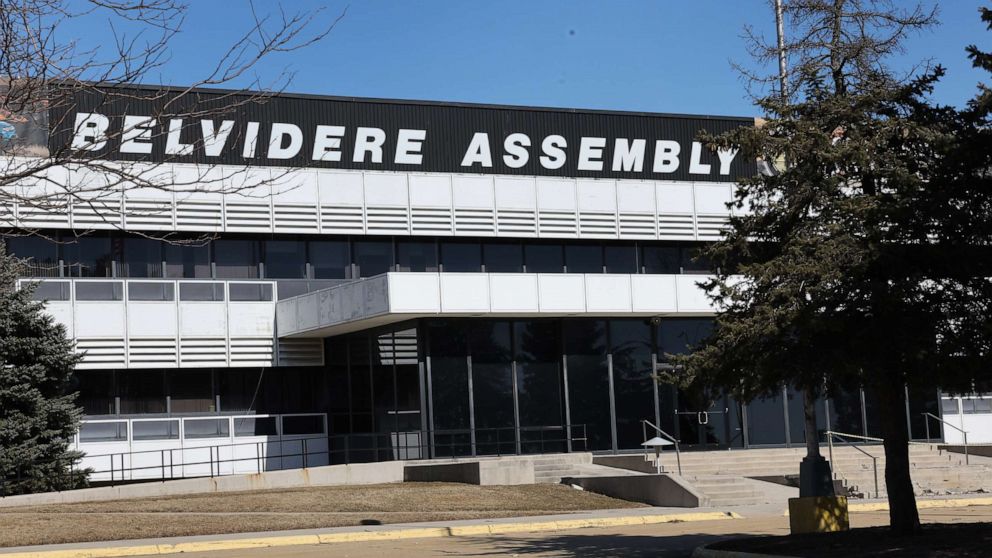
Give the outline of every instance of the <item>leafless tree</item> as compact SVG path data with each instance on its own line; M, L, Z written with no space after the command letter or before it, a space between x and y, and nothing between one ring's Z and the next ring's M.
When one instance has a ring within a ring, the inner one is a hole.
M162 167L191 152L142 157L133 155L124 160L99 156L100 146L138 135L148 143L180 128L202 126L200 121L218 119L217 125L251 105L262 104L289 84L293 75L286 70L270 77L258 74L261 61L305 48L324 40L345 14L318 10L286 12L281 5L262 13L251 2L230 4L230 9L249 11L252 22L236 40L217 51L207 74L179 88L147 86L170 61L171 49L183 28L188 6L181 0L0 0L0 240L4 234L44 234L26 229L16 215L67 214L70 207L89 207L92 214L115 226L121 222L122 205L116 202L130 191L209 192L225 194L251 190L280 179L275 172L263 180L232 180L232 174L250 174L247 167L225 167L222 174L210 164L196 166L195 175L180 179ZM89 108L139 106L148 108L148 120L88 138L86 143L72 142L72 132L77 106L83 99ZM96 47L67 36L66 23L77 17L104 25L93 34L108 38ZM201 136L189 150L202 149L204 140L198 131L190 137ZM218 88L216 93L204 94L201 88Z

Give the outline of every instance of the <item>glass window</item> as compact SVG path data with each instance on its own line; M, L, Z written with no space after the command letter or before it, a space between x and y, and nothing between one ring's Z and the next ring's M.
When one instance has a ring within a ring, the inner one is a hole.
M146 440L156 440L179 439L179 420L159 420L149 421L143 420L132 422L132 430L133 440L137 441Z
M187 439L214 438L228 437L230 433L229 419L225 418L220 419L206 419L184 420L184 437Z
M373 415L373 396L371 378L371 364L370 341L367 333L362 333L348 338L352 419L352 431L365 433L374 432Z
M166 277L175 278L208 278L212 277L210 261L210 246L206 244L199 245L195 244L188 244L166 243L164 249L166 268Z
M527 428L540 427L561 427L564 423L564 396L561 367L560 320L524 320L514 322L514 357L516 361L518 402L520 425L523 430L522 437L526 438ZM562 442L544 446L546 451L564 451L568 447ZM522 443L523 452L540 451L540 447L533 444ZM547 438L564 440L564 430L547 434ZM576 452L586 450L580 442L573 448Z
M76 301L112 301L123 300L123 284L119 281L75 281Z
M487 243L483 245L484 255L484 263L486 272L523 272L523 246L519 243Z
M865 435L863 426L861 397L860 388L852 389L839 389L832 393L829 401L830 419L830 429L837 432L851 433L858 435Z
M276 417L236 417L234 421L235 436L239 437L248 436L274 436L278 435L277 428Z
M70 283L67 281L39 281L31 285L34 287L33 300L46 301L70 301Z
M179 287L181 301L224 301L224 285L221 283L188 283L180 282Z
M260 260L259 253L259 242L252 240L244 240L222 239L213 242L214 259L216 268L216 277L221 278L259 278L258 265Z
M524 247L526 271L529 273L562 273L564 270L564 256L562 244L531 244L527 243Z
M154 239L135 237L123 238L124 261L122 267L123 277L162 277L164 256L162 242Z
M436 431L461 430L465 432L435 435L435 444L438 457L467 454L471 452L471 438L466 430L470 427L469 406L468 365L467 359L468 347L464 324L455 320L439 320L430 322L429 328L430 372L434 419L434 427Z
M604 262L603 261L603 251L602 246L598 245L584 244L569 244L565 246L565 260L566 268L568 273L603 273Z
M564 321L563 326L571 418L571 425L584 425L590 450L611 449L612 443L610 404L610 389L608 375L607 352L607 322L600 320L570 319Z
M481 245L477 243L452 241L450 242L441 242L440 246L441 256L441 264L443 272L480 272L482 261Z
M224 412L244 412L257 410L259 406L255 404L255 395L260 393L261 369L253 369L221 368L216 370L217 378L217 388L220 401L220 410Z
M471 321L466 324L471 330L472 373L477 452L481 454L494 454L515 451L511 332L510 323L506 321L486 321Z
M747 405L748 425L748 437L750 445L782 445L786 444L785 419L785 409L780 389L773 394L767 394L753 400Z
M232 283L229 283L229 293L231 301L269 301L273 300L273 292L272 285L268 283Z
M283 435L312 435L324 433L323 416L319 415L299 415L297 416L285 416L282 418L283 430Z
M959 415L961 412L958 405L958 398L941 398L941 415Z
M128 284L128 300L135 301L171 301L175 300L174 283L152 282L146 282L130 281Z
M125 414L142 414L165 413L167 409L166 402L165 375L163 370L121 370L117 374L120 397L120 413Z
M178 414L187 413L204 413L216 411L213 393L213 384L211 370L207 369L180 370L170 370L168 375L170 392L171 411Z
M122 441L127 441L127 423L124 421L114 422L82 423L80 427L79 434L80 442L84 443L95 442Z
M709 259L700 255L701 251L701 247L682 247L681 252L681 263L682 273L689 274L708 274L713 272L715 267Z
M265 278L278 278L297 279L306 278L306 245L304 241L286 240L266 240L264 244L265 252Z
M677 274L681 272L681 266L679 248L675 246L644 246L642 249L642 263L645 273L656 274Z
M391 240L360 240L353 243L354 259L357 277L370 277L382 274L392 270L393 264L393 249Z
M114 383L114 370L79 370L74 373L73 387L79 391L78 404L82 407L84 415L93 416L116 414Z
M67 270L67 275L74 277L111 277L113 264L112 244L109 236L88 236L77 238L63 245L64 258Z
M58 244L50 239L38 236L13 236L0 238L5 243L7 252L20 259L24 267L21 271L21 276L30 277L56 277L60 276L59 269Z
M605 253L606 269L607 273L633 274L638 273L637 254L636 246L629 246L607 245L605 248Z
M654 411L652 355L653 346L652 331L649 321L636 320L610 320L609 325L612 357L618 444L619 449L639 449L643 434L641 420L654 420Z
M344 240L322 240L308 242L309 260L314 277L320 279L342 279L351 278L351 261L348 242Z
M397 240L397 267L398 271L414 272L438 272L437 250L436 243L432 241Z

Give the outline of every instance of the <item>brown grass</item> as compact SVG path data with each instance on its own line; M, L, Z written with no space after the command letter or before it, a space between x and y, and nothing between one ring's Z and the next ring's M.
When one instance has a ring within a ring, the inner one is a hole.
M350 526L371 522L396 523L490 518L565 513L585 510L642 507L642 505L557 485L489 486L440 483L405 483L378 485L326 487L180 496L101 502L8 508L0 510L0 547L77 542Z

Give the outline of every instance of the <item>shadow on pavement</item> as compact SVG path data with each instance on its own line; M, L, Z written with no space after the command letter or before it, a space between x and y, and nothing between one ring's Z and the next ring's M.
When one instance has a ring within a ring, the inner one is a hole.
M721 540L754 536L746 534L727 534L723 535L701 534L645 536L640 535L612 534L545 535L539 538L515 537L497 537L466 541L464 551L459 554L464 556L513 555L541 555L590 558L636 558L659 557L665 558L688 557L696 547ZM478 547L473 552L472 547Z

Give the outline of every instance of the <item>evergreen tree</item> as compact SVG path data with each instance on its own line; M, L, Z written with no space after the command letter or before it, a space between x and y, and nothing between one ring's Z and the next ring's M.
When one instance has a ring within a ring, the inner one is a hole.
M821 395L862 386L878 400L886 461L885 475L892 529L904 533L916 532L920 525L910 474L905 388L969 390L974 380L989 376L992 335L992 282L988 249L992 244L992 191L986 175L989 154L970 148L981 133L975 120L950 108L931 106L927 96L944 71L938 67L900 80L884 63L909 32L934 24L934 14L918 7L905 12L882 0L798 0L786 3L792 90L771 93L758 100L768 119L765 125L707 138L713 148L733 148L765 161L781 161L776 171L741 181L734 201L738 211L725 238L705 253L719 265L720 273L704 286L719 310L713 335L692 355L681 358L681 381L697 380L727 387L745 401L790 385ZM773 46L757 54L774 55Z
M18 260L7 254L0 239L0 489L4 495L66 489L84 485L86 474L75 469L75 462L80 455L69 450L70 441L78 428L82 412L76 405L76 393L71 392L70 381L75 366L80 360L63 326L43 311L43 303L33 300L31 288L16 289Z

